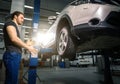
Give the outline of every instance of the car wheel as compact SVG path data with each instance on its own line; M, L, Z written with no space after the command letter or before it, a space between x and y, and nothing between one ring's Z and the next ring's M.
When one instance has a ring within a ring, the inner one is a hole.
M69 58L70 59L74 59L76 54L75 51L75 47L73 42L70 36L70 32L68 30L66 26L64 26L59 32L57 42L57 51L60 56Z

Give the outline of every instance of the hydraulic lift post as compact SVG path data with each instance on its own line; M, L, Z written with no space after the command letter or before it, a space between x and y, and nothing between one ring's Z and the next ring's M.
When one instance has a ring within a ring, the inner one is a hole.
M114 84L113 81L111 72L110 67L110 62L109 57L113 55L114 54L110 52L113 52L109 50L105 50L101 52L103 53L102 54L104 58L104 63L105 61L104 66L105 64L104 71L104 84Z
M34 56L30 55L29 64L28 77L28 84L36 84L36 77L38 77L39 78L37 74L37 69L36 71L38 64L38 57L36 53L36 56ZM39 21L40 15L40 4L41 0L34 0L34 7L33 20L33 31L31 36L35 36L38 30ZM34 45L34 47L35 47L35 46ZM37 45L37 47L38 47L38 46ZM39 50L39 49L38 48L38 50Z

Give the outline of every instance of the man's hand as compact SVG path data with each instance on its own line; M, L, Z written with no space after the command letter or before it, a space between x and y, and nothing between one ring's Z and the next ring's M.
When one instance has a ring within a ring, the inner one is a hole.
M37 54L38 54L38 50L33 47L34 46L29 46L28 50L33 56Z
M26 41L26 44L30 47L27 49L32 55L36 55L38 52L38 50L33 47L35 45L35 41L34 41L31 39L30 39Z

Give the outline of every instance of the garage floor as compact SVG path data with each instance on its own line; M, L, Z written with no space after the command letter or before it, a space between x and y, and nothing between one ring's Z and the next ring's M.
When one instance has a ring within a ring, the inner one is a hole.
M37 78L37 84L103 84L103 83L99 81L102 81L104 79L103 75L98 73L97 72L97 68L95 67L91 67L92 66L88 67L84 67L76 68L78 67L63 68L56 67L50 68L37 68L37 75L39 76L40 80ZM113 76L113 78L114 84L120 84L120 75L118 76ZM4 84L3 81L5 80L0 80L0 84ZM27 70L27 68L24 68L24 72L28 71ZM27 78L27 74L26 73L25 78ZM23 80L26 82L28 82L25 79Z

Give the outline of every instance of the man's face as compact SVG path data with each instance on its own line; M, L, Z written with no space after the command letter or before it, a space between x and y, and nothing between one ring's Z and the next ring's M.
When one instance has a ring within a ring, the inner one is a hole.
M20 14L17 18L17 21L18 25L22 25L24 21L24 15Z

